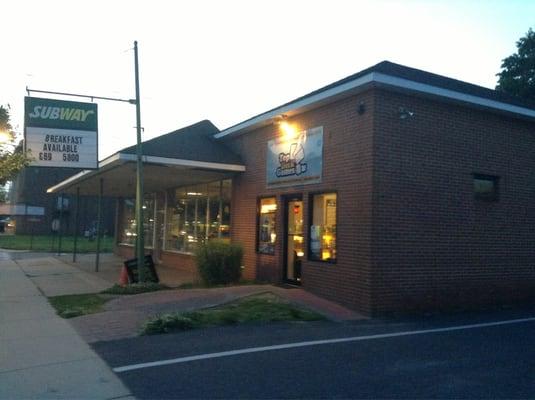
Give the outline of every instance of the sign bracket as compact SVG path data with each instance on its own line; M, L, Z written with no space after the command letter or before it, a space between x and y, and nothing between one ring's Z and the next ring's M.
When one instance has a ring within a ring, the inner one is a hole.
M31 92L38 93L42 93L59 95L66 96L76 97L89 98L93 102L94 99L97 99L113 101L126 102L134 105L137 103L136 99L126 99L107 97L90 95L61 92L49 91L32 89L25 87L29 97Z

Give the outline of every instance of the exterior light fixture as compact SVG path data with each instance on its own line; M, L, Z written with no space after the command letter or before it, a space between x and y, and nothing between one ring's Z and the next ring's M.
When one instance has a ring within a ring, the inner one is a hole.
M296 127L292 124L287 121L287 115L282 114L273 118L273 123L279 127L283 137L285 141L294 140L298 135Z
M413 112L409 110L404 107L399 107L399 111L398 109L400 119L406 119L414 116L414 112Z
M282 121L280 124L280 128L283 134L285 139L288 141L295 139L297 135L297 131L294 126L290 124L286 121Z

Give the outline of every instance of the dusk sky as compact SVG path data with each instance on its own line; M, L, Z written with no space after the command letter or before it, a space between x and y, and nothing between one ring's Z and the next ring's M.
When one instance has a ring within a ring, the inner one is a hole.
M502 59L516 51L515 42L534 26L535 0L479 1L337 1L281 1L277 0L261 1L39 1L11 0L2 4L3 58L0 71L0 104L11 104L12 123L21 135L23 130L23 102L26 88L126 98L134 98L133 40L139 42L141 89L141 116L145 139L160 135L207 118L222 129L384 60L391 61L487 87L494 88ZM135 142L135 106L99 100L100 159Z

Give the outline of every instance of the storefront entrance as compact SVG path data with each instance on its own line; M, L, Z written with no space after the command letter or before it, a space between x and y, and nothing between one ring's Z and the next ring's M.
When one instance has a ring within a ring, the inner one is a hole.
M293 195L295 196L284 197L284 213L285 217L284 236L285 241L284 246L284 281L294 284L301 284L301 267L304 256L303 215L303 203L301 195Z

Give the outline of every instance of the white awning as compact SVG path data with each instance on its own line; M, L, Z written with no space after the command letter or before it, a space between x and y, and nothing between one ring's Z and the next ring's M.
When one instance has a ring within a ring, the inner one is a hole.
M202 183L228 178L237 173L245 171L245 166L237 164L229 164L152 156L143 156L143 172L144 192L148 193L191 184ZM99 168L95 170L85 170L47 189L47 193L75 193L78 187L81 195L98 195L100 179L103 179L104 195L112 197L127 197L135 195L136 185L136 155L127 153L117 153L99 162Z

